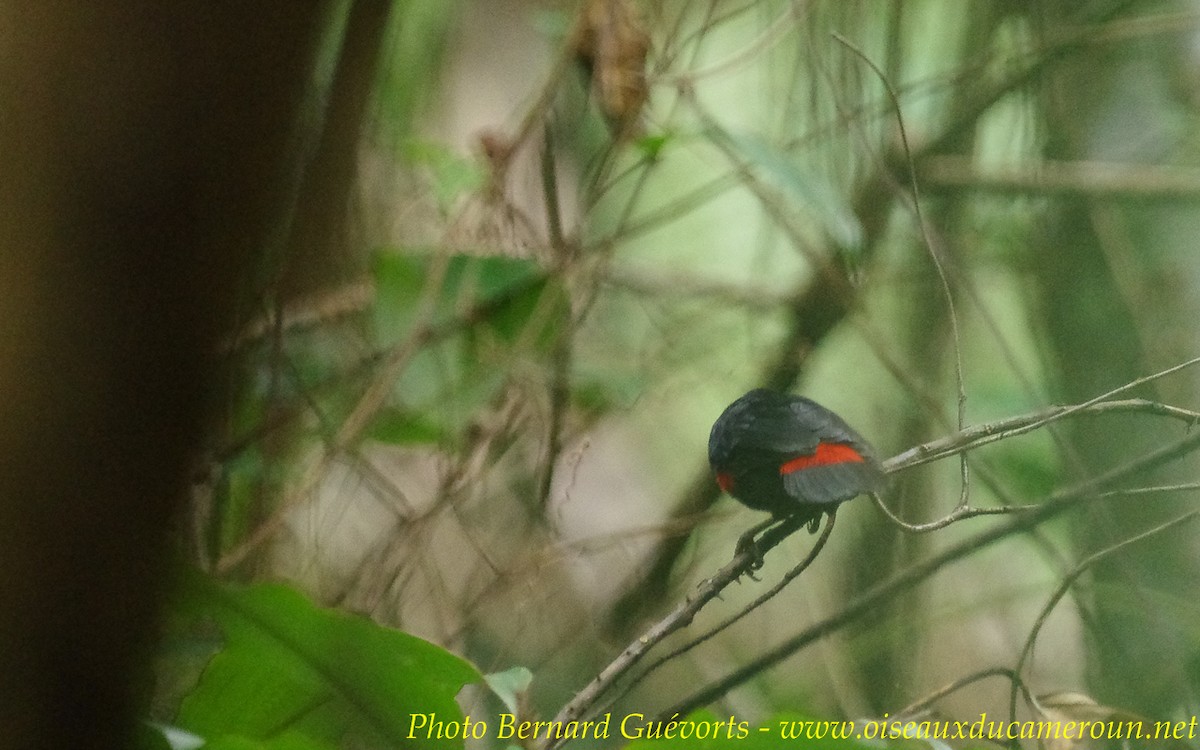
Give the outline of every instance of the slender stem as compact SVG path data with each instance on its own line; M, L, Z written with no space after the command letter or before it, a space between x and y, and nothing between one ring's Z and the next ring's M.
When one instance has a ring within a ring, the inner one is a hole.
M758 541L756 550L747 549L738 552L732 561L719 570L715 575L700 582L693 593L639 637L634 640L586 686L559 711L552 721L566 723L580 718L624 675L645 656L648 651L672 633L688 625L702 608L720 594L729 584L751 571L759 558L808 522L806 517L790 517L766 531ZM544 750L553 750L565 742L566 738L548 742Z
M834 615L805 629L776 647L662 712L660 716L685 715L713 701L814 642L852 622L927 579L943 568L1010 536L1025 532L1095 497L1100 488L1164 464L1200 448L1200 430L1144 455L1052 495L1035 510L1013 516L1005 523L992 527L900 572L859 595Z

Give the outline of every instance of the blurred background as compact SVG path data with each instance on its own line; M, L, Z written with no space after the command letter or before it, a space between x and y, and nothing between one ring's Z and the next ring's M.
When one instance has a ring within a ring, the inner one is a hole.
M1200 311L1200 6L1193 2L961 0L461 2L330 2L282 190L288 210L238 291L237 322L224 342L218 403L182 534L191 560L227 581L289 580L315 599L442 644L488 671L529 667L531 709L547 718L641 631L730 558L736 537L762 516L718 495L705 461L708 429L725 404L761 384L808 395L838 412L888 456L973 425L1089 399L1197 355ZM711 708L757 722L783 710L830 718L892 715L960 678L994 667L1013 668L1049 597L1082 559L1189 511L1197 494L1183 489L1089 500L1062 517L969 555L725 694ZM1070 693L1090 709L1169 719L1196 714L1200 671L1196 526L1186 523L1105 557L1078 576L1044 623L1020 675L1033 695ZM830 544L811 568L765 607L633 686L613 710L657 712L826 617L866 590L1005 519L982 515L929 534L906 534L863 498L843 507ZM1052 493L1183 436L1187 425L1143 412L1073 418L969 452L967 482L955 457L896 474L885 499L904 520L925 522L949 514L965 490L973 507L1038 504ZM675 644L734 613L801 559L814 539L801 532L768 556L758 582L745 578L709 606ZM974 681L933 704L939 715L971 719L1008 710L1009 682ZM1120 394L1196 409L1198 373L1185 369ZM1188 458L1120 488L1188 482L1198 465Z

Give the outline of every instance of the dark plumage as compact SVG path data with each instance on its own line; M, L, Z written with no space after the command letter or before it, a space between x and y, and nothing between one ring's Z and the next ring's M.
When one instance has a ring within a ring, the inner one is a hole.
M742 396L726 408L714 424L709 438L709 460L721 488L747 506L779 516L803 515L813 519L860 494L881 489L886 477L872 447L837 415L807 398L758 388Z

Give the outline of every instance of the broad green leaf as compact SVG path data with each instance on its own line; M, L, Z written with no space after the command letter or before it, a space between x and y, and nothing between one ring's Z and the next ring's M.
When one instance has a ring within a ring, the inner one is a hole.
M176 724L211 741L224 736L271 743L246 747L320 747L323 742L340 746L353 737L370 744L449 750L462 747L462 740L441 739L420 733L410 740L411 717L429 713L446 722L463 720L454 698L463 685L483 679L479 672L467 662L437 646L403 632L383 627L365 618L316 606L293 588L279 584L225 585L197 575L188 579L186 613L215 621L223 632L225 646L209 663L195 689L184 699Z
M495 256L415 254L380 252L374 263L377 298L375 315L377 336L384 343L406 340L420 327L437 335L412 355L394 390L404 406L404 416L384 415L374 427L373 438L390 443L448 441L460 430L462 418L475 412L478 405L489 402L508 375L494 363L512 361L515 352L547 352L570 312L562 285L533 260Z
M460 312L466 312L500 302L518 292L544 281L545 277L544 269L531 260L501 256L476 256L460 254L451 257L446 270L443 300Z
M417 322L418 307L425 289L428 263L426 257L418 257L396 252L377 252L372 260L372 272L376 289L374 315L376 334L380 340L386 342L398 340L410 333Z
M253 740L245 737L235 736L225 736L214 739L204 744L203 750L339 750L339 745L327 742L320 742L296 733L287 733L265 740Z
M547 279L536 279L513 290L494 306L486 321L487 328L494 333L503 341L510 344L521 342L532 345L544 351L553 339L553 333L559 329L569 313L566 297L560 285Z
M458 254L446 258L427 253L413 254L382 250L375 255L373 273L376 286L376 328L381 341L393 341L409 334L416 325L444 326L456 322L464 329L483 324L490 324L509 339L513 338L535 309L549 283L545 270L531 260L496 256L477 256ZM433 309L428 311L419 309L426 295L434 293ZM440 279L436 293L429 288Z

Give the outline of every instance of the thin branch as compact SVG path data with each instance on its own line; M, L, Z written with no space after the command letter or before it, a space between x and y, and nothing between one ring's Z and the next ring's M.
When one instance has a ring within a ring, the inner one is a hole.
M1006 523L992 527L894 575L857 596L840 611L798 633L764 654L662 712L659 716L685 715L708 704L816 641L869 613L876 611L885 603L931 577L943 568L1010 536L1026 532L1092 498L1103 487L1165 464L1200 448L1200 430L1052 495L1034 511L1014 516Z
M1163 462L1174 456L1160 450L1056 496L1040 505L983 509L960 506L946 518L933 522L930 531L969 517L1026 511L1004 526L983 534L892 578L890 587L877 587L860 596L856 604L843 611L843 616L826 621L828 631L816 626L801 634L794 651L858 616L878 600L883 601L927 578L941 567L1006 536L1029 529L1072 506L1079 498L1095 495L1093 488L1143 469L1142 463ZM885 470L892 473L958 453L963 453L1004 437L1013 437L1070 415L1129 411L1170 417L1194 424L1200 421L1200 413L1141 399L1054 407L1033 413L970 428L944 439L919 446L884 462ZM629 646L559 712L554 721L578 720L657 643L691 621L697 611L740 575L750 571L754 555L745 551L715 575L701 583L696 592ZM760 554L770 549L799 526L793 519L769 531L760 542ZM776 587L780 589L808 565L805 561ZM875 500L890 518L903 526L909 526L890 513L879 499ZM643 676L677 654L669 654L648 668ZM1200 440L1200 432L1183 438L1187 446ZM1147 377L1153 379L1178 370L1187 363ZM703 704L685 704L681 714ZM747 679L739 669L732 679ZM550 743L545 750L557 748L561 743Z
M557 323L551 355L551 379L549 387L549 410L545 439L545 454L539 473L536 506L541 517L549 505L555 466L562 449L562 432L570 397L570 380L572 356L572 334L570 307ZM540 162L543 194L550 245L553 250L555 271L565 283L566 270L571 260L571 253L563 228L555 154L551 123L547 118L544 129L542 150ZM569 285L563 283L564 291Z
M1102 493L1098 493L1096 497L1124 496L1123 497L1139 496L1151 494L1162 494L1200 490L1200 482L1188 482L1169 485L1158 485L1129 489L1125 489Z
M973 426L958 433L911 448L884 461L885 471L891 473L925 464L994 442L1027 433L1051 423L1076 414L1092 415L1113 412L1132 412L1163 416L1183 421L1190 427L1200 422L1200 413L1144 399L1131 399L1115 401L1094 400L1071 406L1055 406L1027 414ZM1194 364L1200 360L1195 359L1150 378L1159 377L1182 367ZM1110 392L1114 393L1134 387L1147 379L1140 379L1129 385Z
M1132 399L1121 401L1086 402L1079 405L1067 407L1059 406L1031 414L976 426L949 437L913 448L885 462L885 468L889 473L936 460L954 454L961 454L995 441L1016 436L1074 414L1093 414L1124 411L1141 412L1180 419L1190 426L1200 422L1200 413L1142 399ZM924 523L910 523L899 518L890 509L879 494L872 492L871 497L879 509L897 526L910 533L925 533L941 529L959 521L979 516L1009 514L1033 510L1041 506L1035 505L1007 506L980 508L959 504L945 517ZM1161 488L1144 488L1136 492L1165 491L1188 489L1186 485ZM1152 375L1146 379L1159 377L1195 362L1191 361ZM1110 393L1134 387L1137 381ZM1121 490L1111 494L1130 494L1130 491Z
M1039 197L1058 195L1179 201L1200 201L1200 170L1165 165L1123 164L1082 161L1078 162L1041 160L1034 164L981 169L970 158L954 156L929 156L920 161L919 173L928 190L961 192L965 189L1003 195L1033 195Z
M1032 701L1032 697L1027 686L1021 678L1018 672L1006 667L991 667L959 678L895 712L895 716L907 716L925 711L937 701L963 688L990 677L1003 677L1008 680L1013 690L1021 692L1025 697L1027 701Z
M375 375L337 431L327 442L320 454L306 468L300 480L275 507L270 515L234 547L222 555L216 566L217 573L226 573L241 564L247 557L273 537L283 525L289 513L316 488L334 458L353 447L363 432L386 404L393 386L410 361L423 347L443 340L486 318L510 300L528 291L539 279L516 285L504 294L477 305L452 318L437 323L433 322L437 295L442 286L448 258L438 255L428 275L423 300L418 304L417 323L406 338L388 351Z
M672 84L678 87L689 87L704 78L725 74L758 58L775 45L790 31L800 23L799 13L793 4L782 9L777 18L769 23L757 38L752 40L742 48L726 59L699 70L692 70L663 77L662 82Z
M889 520L906 532L915 533L926 533L942 529L956 522L970 518L987 515L1006 515L1035 509L1040 506L1035 504L1016 506L1005 506L981 508L962 504L957 505L948 515L930 522L913 524L904 521L898 517L887 507L879 493L868 493L876 505Z
M373 280L363 278L329 291L325 291L303 299L287 302L281 310L274 307L242 326L219 343L218 350L222 355L231 354L276 333L288 333L296 329L307 329L316 328L346 317L364 313L374 300L375 290Z
M933 241L923 211L914 157L910 145L898 94L885 73L857 46L837 32L832 33L833 38L856 55L874 72L884 86L894 110L903 153L906 162L911 192L912 206L923 243L936 270L950 325L954 356L954 370L957 395L957 413L956 426L960 431L965 427L967 398L962 357L962 344L956 307L944 260ZM965 454L960 460L961 491L958 508L966 508L969 502L969 466Z
M736 613L704 633L655 660L631 682L631 686L643 680L650 674L666 663L688 652L711 639L749 614L773 598L792 581L811 566L828 541L835 525L836 510L828 513L828 520L822 532L805 558L791 569L774 585Z
M1081 561L1065 576L1036 617L1017 660L1014 671L1018 675L1023 672L1031 659L1034 646L1043 626L1058 603L1080 576L1096 563L1136 543L1200 516L1200 511L1193 511L1166 522L1112 545L1093 554ZM1014 682L1014 687L1010 695L1010 713L1015 714L1017 694Z
M733 560L718 571L715 575L700 582L693 593L639 637L634 640L586 686L559 711L553 721L564 723L579 719L598 701L601 696L636 664L652 648L672 633L688 625L703 607L722 592L729 584L752 571L762 555L779 544L789 535L806 524L808 519L792 516L770 529L757 541L756 549L746 549L736 554ZM546 744L545 750L555 750L566 738Z

